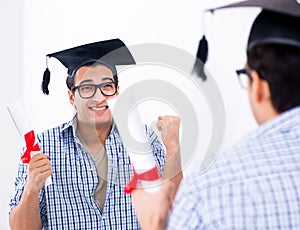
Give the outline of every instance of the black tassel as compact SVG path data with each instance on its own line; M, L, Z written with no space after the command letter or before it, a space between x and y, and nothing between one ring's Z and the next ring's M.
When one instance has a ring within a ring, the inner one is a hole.
M42 90L44 94L49 95L49 91L48 86L50 82L50 72L48 68L47 67L45 71L44 71L42 84L41 87Z
M207 78L204 71L204 64L206 63L208 55L208 43L205 37L205 35L203 35L203 36L199 43L197 54L197 58L194 65L193 72L196 72L197 76L201 77L204 82Z

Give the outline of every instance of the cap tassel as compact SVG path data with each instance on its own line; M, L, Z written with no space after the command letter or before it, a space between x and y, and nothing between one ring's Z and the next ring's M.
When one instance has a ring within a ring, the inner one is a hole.
M207 77L204 71L204 64L206 63L208 55L208 43L205 37L205 35L204 34L199 43L197 54L197 58L194 65L193 72L196 72L197 76L201 77L204 82L207 78Z
M48 68L48 66L45 71L44 71L42 84L41 87L44 94L49 95L49 91L48 86L50 82L50 72Z

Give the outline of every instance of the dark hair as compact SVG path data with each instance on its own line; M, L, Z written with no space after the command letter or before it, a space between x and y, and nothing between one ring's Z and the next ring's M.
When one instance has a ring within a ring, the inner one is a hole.
M75 71L72 75L72 76L69 75L66 80L66 84L69 90L71 90L71 87L74 86L75 82L75 74L77 70L75 70ZM116 70L115 70L112 68L106 65L104 66L106 66L110 69L112 70L113 74L114 81L116 82L116 87L118 84L118 78ZM94 62L90 62L83 64L85 65L83 65L79 67L86 66L90 66L103 65L105 64L98 62L96 62L92 61Z
M284 45L273 44L271 45L260 45L253 48L247 52L247 56L248 62L249 67L257 71L261 78L267 81L269 85L271 93L271 98L272 104L274 108L277 112L281 113L299 105L300 105L300 48Z

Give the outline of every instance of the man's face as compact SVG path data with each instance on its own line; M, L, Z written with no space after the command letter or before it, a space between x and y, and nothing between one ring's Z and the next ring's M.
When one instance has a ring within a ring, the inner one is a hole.
M93 97L86 99L80 97L79 93L77 88L74 93L69 90L69 98L70 102L75 108L77 112L78 122L93 127L97 128L101 128L111 126L112 122L112 116L110 111L108 107L107 99L114 97L116 97L118 93L113 96L104 96L98 88L95 94ZM79 68L76 72L75 76L75 81L74 86L77 86L87 84L99 84L107 82L114 82L113 74L110 69L103 65L96 65L94 66L84 66Z

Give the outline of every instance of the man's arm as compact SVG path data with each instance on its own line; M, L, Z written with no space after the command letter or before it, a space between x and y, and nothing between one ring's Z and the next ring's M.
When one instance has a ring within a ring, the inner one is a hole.
M180 183L183 177L181 166L180 148L179 135L180 122L180 118L176 116L160 116L158 119L157 127L162 133L162 139L164 144L166 148L166 163L164 167L164 171L162 177L163 181L170 181L174 184L173 195L172 197L174 198Z
M157 128L161 133L161 137L166 149L166 161L162 177L163 181L159 191L156 193L149 193L140 188L135 189L132 193L132 203L136 212L137 217L141 227L144 230L163 230L167 228L168 216L176 193L183 176L182 176L180 152L179 132L180 124L180 118L176 116L158 116Z
M163 183L160 189L157 193L149 193L140 188L135 189L132 193L132 203L136 212L137 217L140 225L143 230L164 230L167 228L167 224L169 212L173 201L172 194L174 194L174 188L173 183L169 182L165 182L167 183Z
M28 189L25 188L20 202L16 207L11 210L9 217L9 221L10 227L12 230L17 229L38 229L42 229L42 222L40 217L39 206L39 201L38 199L39 193L33 192Z
M28 166L28 179L25 186L20 202L16 207L11 210L9 217L9 223L12 230L16 229L20 229L24 230L28 229L33 230L38 229L42 229L42 223L40 215L39 202L39 193L42 187L44 186L46 178L51 175L51 167L49 159L47 155L43 154L37 154L32 157Z

